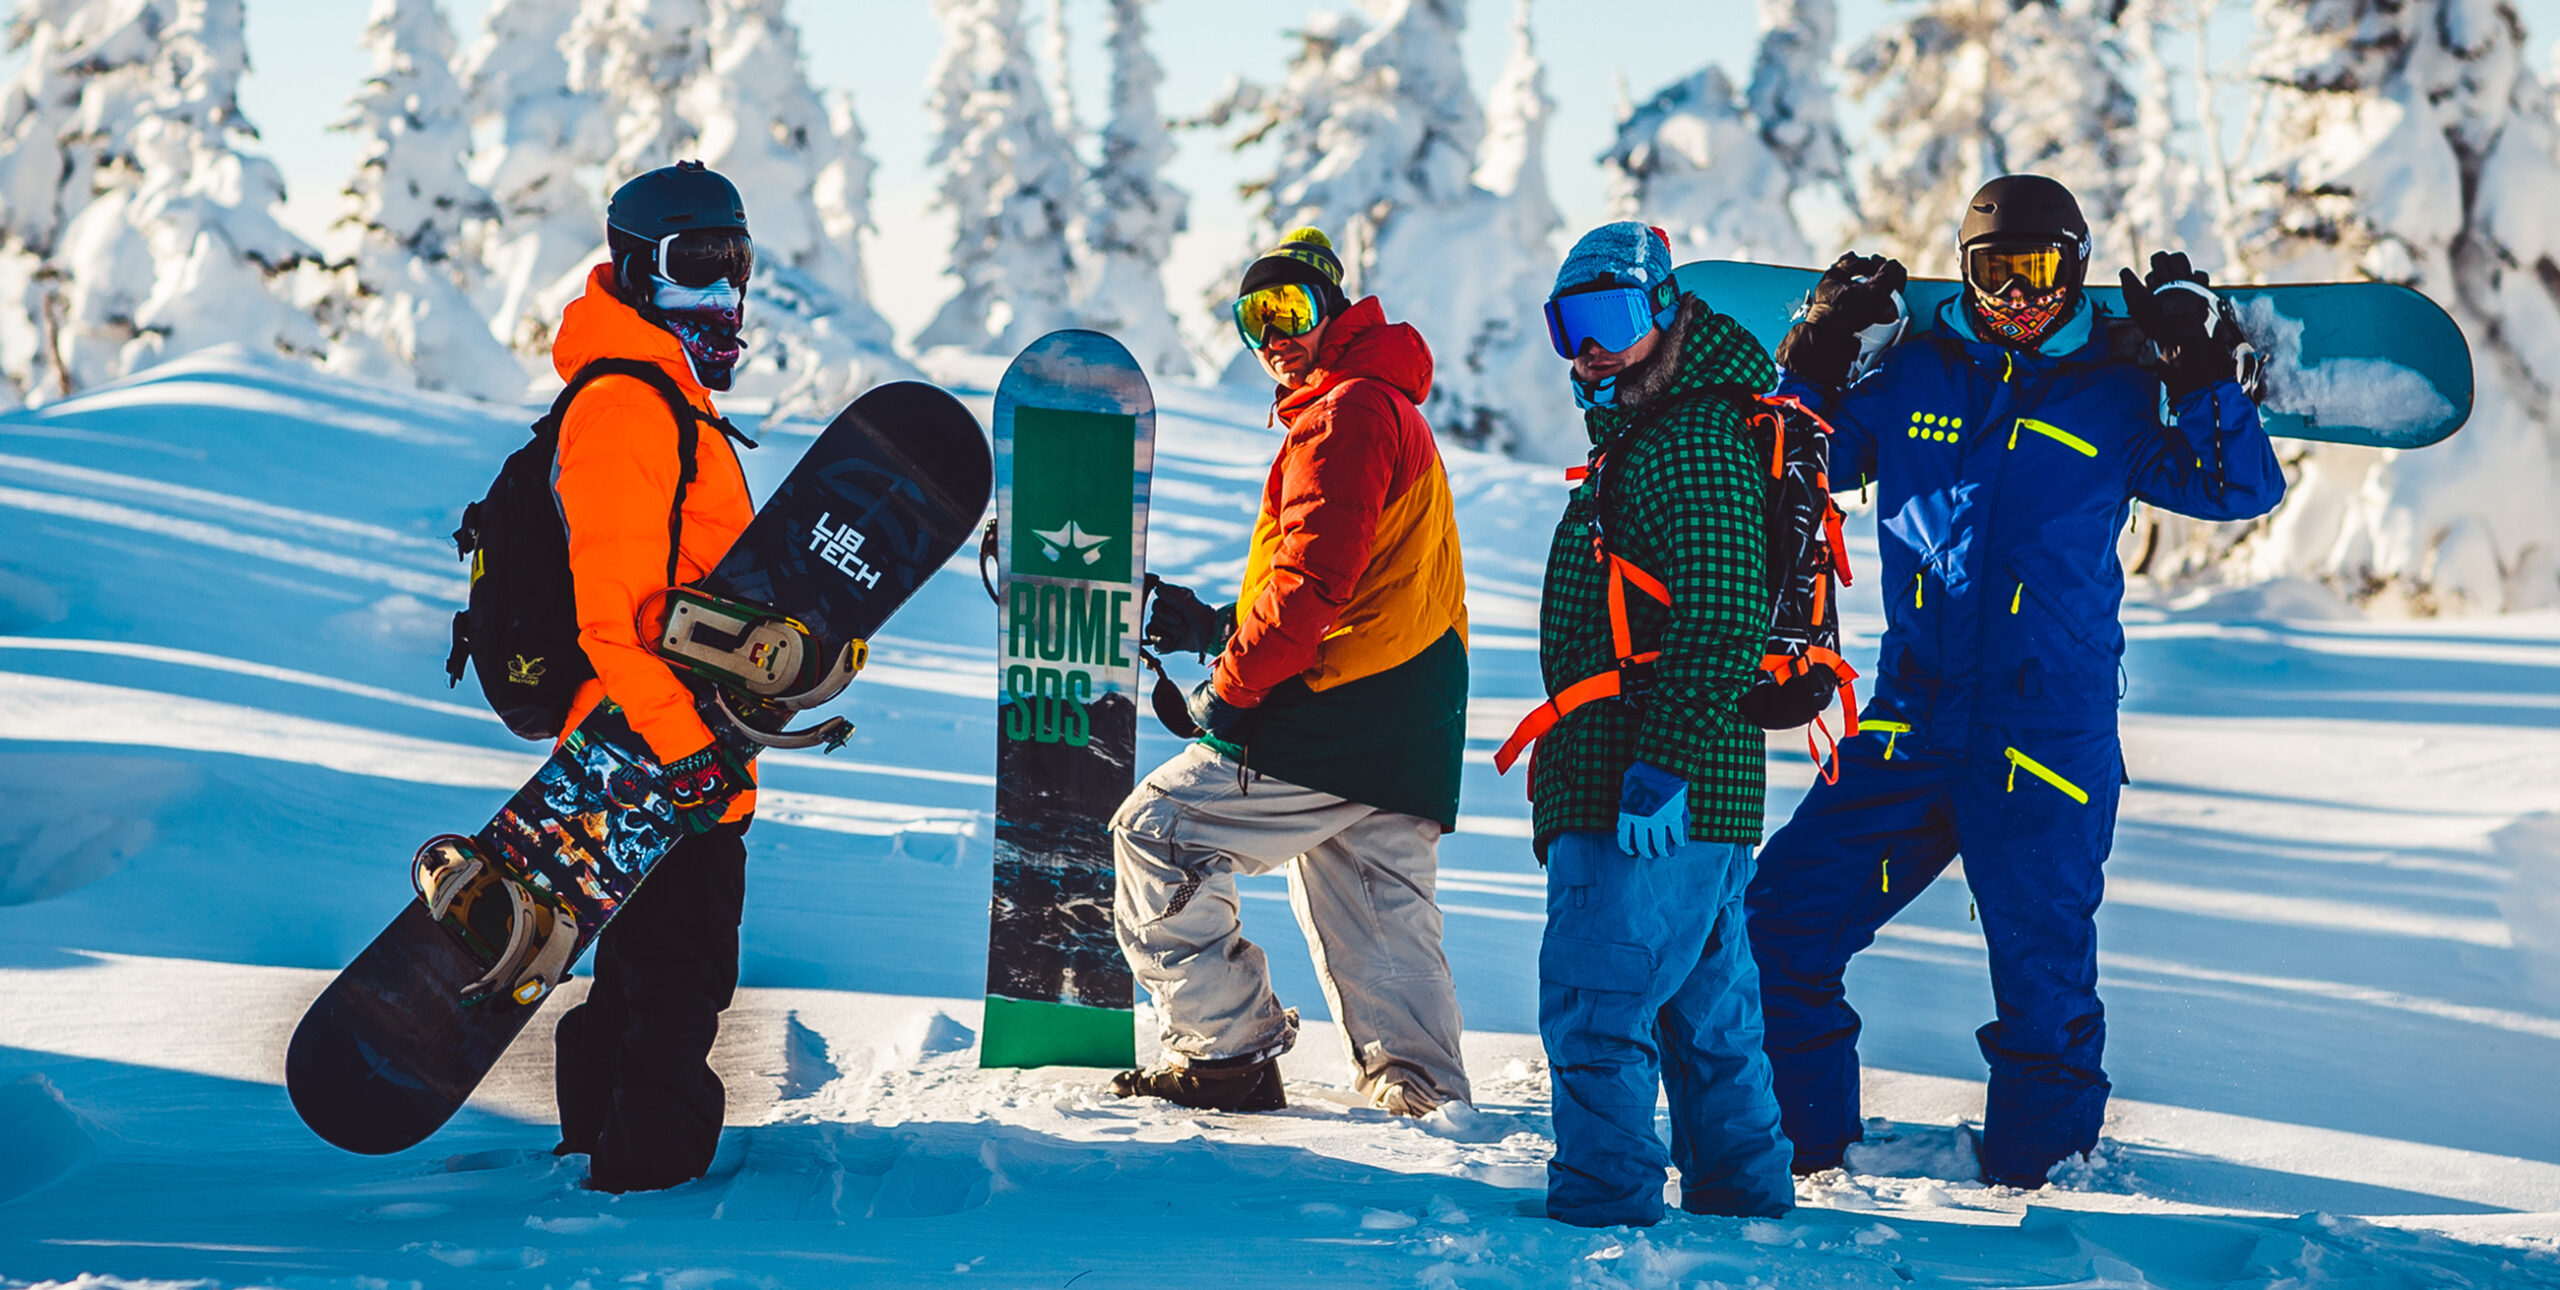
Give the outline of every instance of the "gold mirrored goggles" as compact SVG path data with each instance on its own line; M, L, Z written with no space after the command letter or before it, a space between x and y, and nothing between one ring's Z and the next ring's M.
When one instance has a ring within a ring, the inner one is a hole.
M1965 250L1966 282L1976 290L1995 297L2017 286L2031 292L2044 292L2062 285L2067 258L2064 248L2050 244L1978 244Z
M1239 334L1249 349L1260 349L1274 339L1303 337L1317 328L1323 317L1322 301L1313 287L1300 283L1283 283L1253 291L1235 300L1232 311Z

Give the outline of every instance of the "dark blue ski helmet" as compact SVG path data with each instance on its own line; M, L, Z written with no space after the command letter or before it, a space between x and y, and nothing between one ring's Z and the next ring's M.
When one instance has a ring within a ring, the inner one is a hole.
M691 275L667 273L671 237L694 232L731 235L679 241L699 248L698 264L711 275L743 278L753 263L743 200L733 183L698 161L683 161L640 174L614 190L607 209L608 246L620 282L627 286L644 282L651 271L673 279Z

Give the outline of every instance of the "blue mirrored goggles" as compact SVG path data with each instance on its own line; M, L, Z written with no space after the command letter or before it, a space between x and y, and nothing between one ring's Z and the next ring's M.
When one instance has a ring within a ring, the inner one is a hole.
M1626 350L1654 328L1655 311L1649 292L1638 288L1622 287L1558 297L1547 302L1544 311L1552 347L1559 357L1570 360L1577 356L1587 341L1595 343L1610 354Z

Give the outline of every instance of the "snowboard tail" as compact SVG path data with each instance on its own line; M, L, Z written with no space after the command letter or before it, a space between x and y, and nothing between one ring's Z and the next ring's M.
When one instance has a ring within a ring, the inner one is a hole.
M750 737L723 714L732 707L755 718L825 701L849 682L871 635L941 568L976 529L993 483L987 444L974 417L948 393L911 381L867 392L822 432L713 571L692 586L689 603L729 613L704 638L717 663L745 668L734 691L695 671L690 682L703 718L743 762L770 739ZM453 1115L549 996L551 957L541 958L539 981L504 980L480 997L465 997L500 962L498 925L484 917L441 922L422 901L412 899L306 1012L287 1049L287 1085L296 1110L321 1138L350 1151L380 1155L420 1143ZM665 771L617 705L607 701L590 713L466 846L553 917L575 920L576 940L559 973L581 958L665 854L687 836L665 791ZM722 622L785 622L801 652L785 667L736 638L730 654L715 648Z
M2418 448L2442 441L2465 425L2473 406L2474 374L2467 342L2459 326L2442 308L2416 290L2386 282L2215 286L2233 306L2241 326L2266 363L2262 421L2269 435L2386 448ZM1682 265L1674 275L1682 288L1738 322L1772 353L1793 324L1796 309L1822 275L1818 269L1711 260ZM1914 332L1931 321L1960 288L1951 280L1914 278L1905 287L1904 298ZM2120 320L2125 314L2120 287L2091 284L2086 291L2098 310Z
M1152 472L1153 402L1142 372L1118 342L1093 331L1061 331L1037 340L1008 368L996 395L999 660L996 828L982 1067L1134 1064L1134 982L1113 930L1115 883L1108 821L1135 784L1139 616L1142 612L1146 507Z

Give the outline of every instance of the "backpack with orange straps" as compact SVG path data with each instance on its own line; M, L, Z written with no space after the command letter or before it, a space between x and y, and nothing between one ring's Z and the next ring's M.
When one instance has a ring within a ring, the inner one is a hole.
M1620 436L1616 447L1626 449L1669 412L1697 398L1720 397L1740 401L1768 468L1763 504L1766 583L1772 598L1771 620L1758 671L1740 701L1741 715L1763 729L1790 729L1810 724L1808 746L1820 768L1831 760L1815 742L1815 731L1830 734L1819 719L1836 695L1842 699L1844 738L1857 734L1856 673L1841 654L1836 586L1852 583L1841 513L1831 499L1828 468L1831 427L1794 397L1763 395L1736 387L1715 387L1669 401ZM1504 774L1526 749L1572 710L1603 697L1640 704L1647 674L1661 652L1635 650L1626 612L1628 589L1670 605L1667 585L1609 548L1609 452L1596 450L1589 464L1567 472L1572 481L1598 476L1592 551L1608 568L1607 601L1617 667L1577 682L1529 712L1495 756L1496 767Z

